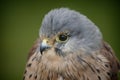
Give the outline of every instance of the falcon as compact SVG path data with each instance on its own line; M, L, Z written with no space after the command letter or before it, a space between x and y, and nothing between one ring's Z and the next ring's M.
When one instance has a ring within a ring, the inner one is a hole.
M112 49L109 44L105 42L102 36L102 34L98 27L90 20L84 15L76 11L66 8L58 8L52 10L46 14L42 22L39 34L39 37L30 51L29 54L24 74L23 80L118 80L118 73L120 69L120 63L118 59L116 57L113 50Z

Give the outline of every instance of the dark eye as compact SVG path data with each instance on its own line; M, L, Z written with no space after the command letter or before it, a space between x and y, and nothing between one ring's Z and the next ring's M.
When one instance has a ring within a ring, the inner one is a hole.
M68 35L64 34L61 34L57 36L56 41L61 42L66 42L68 39Z
M62 41L66 41L68 37L69 36L65 35L61 34L63 35L59 35L59 40Z

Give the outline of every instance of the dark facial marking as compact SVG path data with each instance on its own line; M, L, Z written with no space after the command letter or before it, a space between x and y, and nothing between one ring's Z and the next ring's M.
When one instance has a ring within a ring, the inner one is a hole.
M31 60L33 61L36 57L35 57Z
M27 66L27 67L31 67L32 63L29 63Z
M27 72L27 70L25 70L24 74L28 73Z
M37 75L33 78L37 79Z
M25 80L25 76L24 75L23 80Z
M101 78L102 77L98 76L98 79L101 80Z
M105 66L106 67L108 68L109 67L106 63Z
M32 74L30 74L29 77L30 79L32 76Z
M100 72L100 70L98 69L96 69L99 74Z
M60 56L64 56L63 52L59 49L57 48L55 48L55 50L56 54Z
M112 73L108 72L107 71L107 75L112 79L113 75Z

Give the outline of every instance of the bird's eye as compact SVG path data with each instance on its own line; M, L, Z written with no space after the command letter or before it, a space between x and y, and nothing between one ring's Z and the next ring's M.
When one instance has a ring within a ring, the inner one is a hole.
M59 35L59 40L63 41L67 40L67 35Z
M64 34L61 34L57 36L56 40L60 42L64 42L68 40L68 35Z

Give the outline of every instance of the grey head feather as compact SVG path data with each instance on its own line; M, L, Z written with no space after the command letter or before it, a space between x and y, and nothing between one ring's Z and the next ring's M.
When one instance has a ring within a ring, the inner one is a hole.
M56 35L58 32L69 31L71 35L70 39L64 44L64 46L59 47L63 50L72 51L76 51L80 49L80 48L82 49L89 50L91 51L100 49L102 45L102 35L100 31L96 25L85 16L82 14L76 11L68 9L69 8L61 8L52 10L47 14L46 14L44 18L41 26L39 35L41 36L42 35L47 36Z

